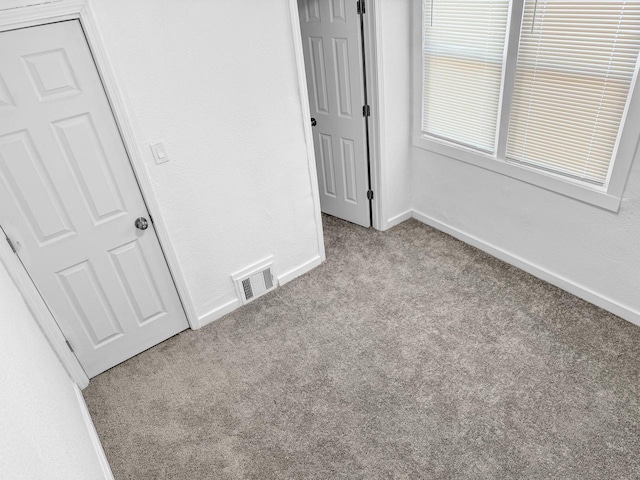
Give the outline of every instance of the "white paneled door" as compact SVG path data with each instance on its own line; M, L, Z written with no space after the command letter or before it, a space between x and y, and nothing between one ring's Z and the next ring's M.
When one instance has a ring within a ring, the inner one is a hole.
M89 377L93 376L189 327L152 224L141 220L136 228L136 219L149 217L79 21L66 21L0 33L0 224Z
M370 226L370 203L367 195L369 183L366 138L366 122L363 113L365 98L360 19L355 0L298 0L311 114L312 118L315 151L322 211L326 213L366 227Z

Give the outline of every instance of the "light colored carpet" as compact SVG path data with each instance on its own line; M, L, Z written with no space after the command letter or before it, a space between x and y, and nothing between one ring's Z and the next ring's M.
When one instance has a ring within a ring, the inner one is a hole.
M325 216L327 260L321 267L199 331L186 331L95 378L84 394L116 479L627 479L640 478L640 328L412 219L387 232L368 230Z

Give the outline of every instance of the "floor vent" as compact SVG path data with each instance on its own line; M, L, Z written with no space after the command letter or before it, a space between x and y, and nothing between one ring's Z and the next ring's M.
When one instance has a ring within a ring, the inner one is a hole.
M236 286L237 292L242 304L246 304L272 290L277 286L272 271L273 261L273 257L268 258L232 275L232 278Z
M244 292L244 296L247 301L253 297L253 290L250 279L246 279L242 281L242 283Z

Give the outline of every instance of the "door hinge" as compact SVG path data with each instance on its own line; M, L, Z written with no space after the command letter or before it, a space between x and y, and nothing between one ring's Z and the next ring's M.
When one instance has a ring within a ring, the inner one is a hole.
M369 117L371 114L371 110L369 105L364 105L362 110L363 112L363 116L365 117Z
M367 13L366 12L365 1L363 0L358 0L357 3L357 12L359 15Z
M10 237L5 236L7 242L11 248L14 254L17 254L17 251L14 245L10 239L8 238Z
M374 196L374 192L372 190L368 190L367 193L367 199L369 200L373 200Z
M68 340L65 340L66 343L69 349L72 353L75 353L73 348Z

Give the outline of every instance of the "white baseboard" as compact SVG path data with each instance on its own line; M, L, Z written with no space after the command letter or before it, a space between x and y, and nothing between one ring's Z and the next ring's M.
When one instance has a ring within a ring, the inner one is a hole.
M387 221L385 230L389 229L411 218L412 218L413 210L410 209L400 214L390 218Z
M199 317L199 322L201 327L202 327L218 319L231 312L237 308L241 306L241 302L237 297L232 299L224 302L214 308L205 314Z
M95 451L102 470L104 480L115 480L111 470L103 448L92 420L80 388L76 384L72 382L73 387L75 391L80 409L93 447Z
M227 295L221 301L221 303L208 312L198 317L200 328L218 319L240 307L242 304L240 300L236 297L229 300ZM321 264L323 260L321 256L317 256L303 264L277 277L279 286L281 286L311 270Z
M321 264L325 260L320 256L318 255L306 262L299 266L292 269L285 273L278 276L278 281L280 286L282 286L294 279L310 271Z
M630 322L640 326L640 313L620 303L564 277L532 263L525 259L504 250L456 228L441 222L420 212L413 210L412 217L436 229L444 232L493 256L577 296L614 314Z

